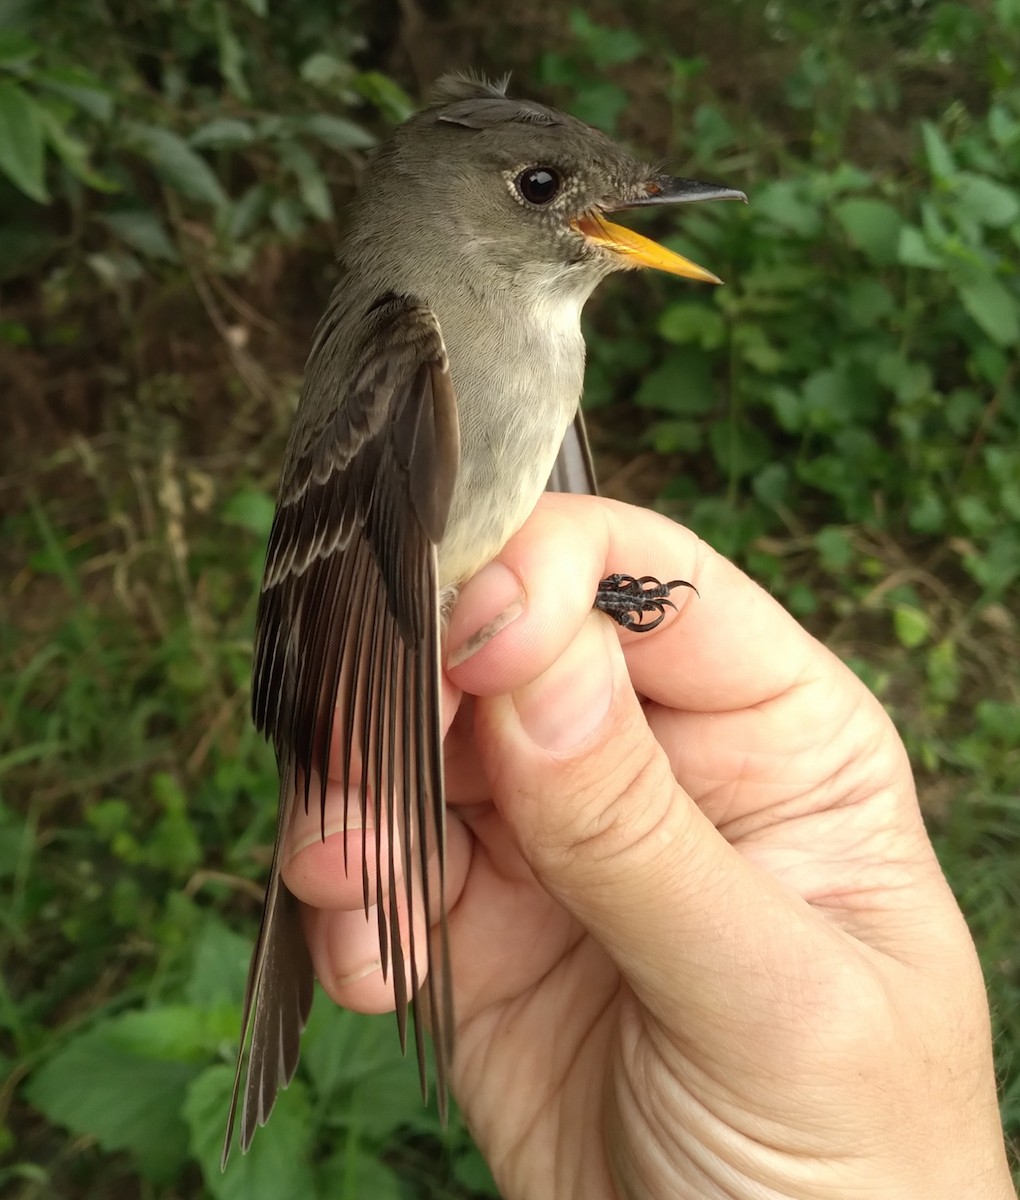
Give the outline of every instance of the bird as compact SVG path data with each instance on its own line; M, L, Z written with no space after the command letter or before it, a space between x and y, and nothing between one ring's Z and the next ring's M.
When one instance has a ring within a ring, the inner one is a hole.
M544 104L508 96L506 84L465 73L440 78L425 108L397 127L367 163L350 215L338 284L315 333L282 468L256 615L252 684L253 721L275 748L280 781L278 827L262 917L248 975L235 1077L222 1155L225 1168L237 1122L243 1152L295 1071L313 992L313 971L295 899L280 876L291 813L317 803L325 836L328 756L341 763L344 830L352 810L375 836L364 838L360 868L366 918L377 922L382 970L391 983L402 1050L410 1014L423 1096L428 1090L424 1008L428 1014L440 1111L445 1119L453 1044L452 976L445 913L429 940L421 979L414 943L415 916L442 910L445 818L440 696L443 626L461 585L492 559L523 524L545 489L596 490L580 409L585 357L580 311L600 281L615 272L644 266L712 284L716 275L607 217L616 210L746 196L736 189L663 174L590 125ZM661 619L671 588L683 585L620 575L605 579L594 602L622 624L647 628Z

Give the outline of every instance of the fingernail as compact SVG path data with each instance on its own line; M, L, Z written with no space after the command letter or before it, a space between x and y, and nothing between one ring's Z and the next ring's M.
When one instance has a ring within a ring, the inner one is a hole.
M514 701L523 729L538 745L547 750L562 753L578 745L601 725L610 706L614 690L613 667L604 621L599 614L593 614L573 643L540 678L515 693Z
M324 829L319 825L311 832L295 843L288 856L288 862L294 858L306 848L314 844L321 843L335 834L345 835L345 826L342 818L326 823ZM348 815L346 826L346 834L350 834L361 830L361 815L353 806Z
M525 595L520 580L508 567L497 561L489 564L463 586L449 625L447 665L448 669L458 666L475 653L523 612Z
M376 972L381 971L381 961L377 959L345 975L335 977L334 983L338 986L345 986L356 982Z

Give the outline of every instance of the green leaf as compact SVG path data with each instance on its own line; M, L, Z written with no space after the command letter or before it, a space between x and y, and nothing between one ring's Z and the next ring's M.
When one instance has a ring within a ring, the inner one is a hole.
M296 176L302 201L311 213L321 220L330 220L334 214L328 187L316 160L303 146L295 142L283 144L280 150L281 163Z
M927 269L944 269L944 259L932 250L924 234L918 227L906 226L901 231L897 248L897 259L902 265Z
M799 180L777 180L755 192L752 214L753 221L764 219L771 222L783 229L805 238L815 237L822 230L822 212L820 206L806 195L804 183Z
M238 935L217 920L210 917L205 921L194 945L191 974L186 989L186 997L190 1003L200 1008L222 1005L233 1006L237 1013L243 996L252 947L250 939Z
M33 73L32 79L35 84L63 97L100 122L105 124L112 118L115 108L115 95L100 79L84 68L76 67L58 67Z
M768 460L771 447L764 433L753 426L729 420L716 422L711 425L708 434L709 445L720 468L732 477L743 477L753 473Z
M190 1085L182 1111L190 1136L191 1151L201 1166L206 1187L215 1200L280 1200L284 1197L312 1198L319 1195L310 1166L314 1125L306 1087L298 1080L278 1095L271 1122L257 1132L249 1152L242 1156L235 1144L225 1173L220 1168L224 1118L233 1086L233 1067L217 1065L202 1072Z
M934 384L931 368L925 363L912 361L899 351L889 350L879 356L875 363L875 374L879 381L891 390L902 401L907 403L921 399L932 392Z
M752 481L752 489L756 498L770 509L775 509L787 502L787 491L790 481L790 472L784 463L770 462L757 472Z
M378 108L389 120L395 123L404 121L414 112L415 106L407 94L398 84L379 71L366 71L354 75L350 82L350 87L356 92Z
M0 35L0 65L6 66L19 65L29 62L37 57L42 49L37 42L19 33L11 31L2 31Z
M246 56L244 48L234 31L226 7L218 1L214 6L214 14L218 47L220 71L235 96L242 101L246 102L250 100L251 94L244 76L244 67Z
M352 121L326 113L314 113L288 122L295 131L307 133L326 145L339 150L365 149L375 145L376 139L364 128Z
M711 378L709 358L701 351L690 349L680 349L671 353L661 365L644 377L635 395L635 401L639 406L681 416L702 415L713 411L717 403L716 392Z
M872 328L895 312L895 303L892 291L876 279L864 278L851 282L846 289L844 298L847 314L854 324L863 328Z
M921 129L925 153L930 171L935 178L946 179L955 173L956 167L952 154L937 127L929 121L922 121Z
M299 69L300 78L314 86L338 90L341 85L347 82L351 74L351 67L347 62L330 53L317 51L304 60Z
M189 138L189 144L194 148L223 148L232 149L249 145L256 141L255 131L250 122L237 118L228 118L224 117L211 120L198 127Z
M864 253L871 261L881 265L888 265L895 262L903 221L896 209L884 201L862 197L854 197L842 201L835 206L834 213L852 243Z
M44 183L44 155L45 133L39 107L16 82L0 82L0 171L9 178L14 185L31 198L41 203L48 203L50 198Z
M819 530L815 535L813 540L821 562L828 572L838 575L843 574L852 562L854 555L852 540L845 529L835 526L827 526Z
M180 136L166 129L138 122L130 122L126 128L128 145L151 164L156 173L171 187L188 197L218 207L228 204L226 195L207 161L195 152Z
M39 114L44 126L47 139L58 156L71 173L88 186L95 190L107 193L113 193L121 190L117 183L93 169L89 163L89 149L87 145L70 134L62 121L44 106L40 106Z
M201 1069L193 1063L156 1058L143 1051L122 1018L111 1019L74 1038L30 1077L26 1090L27 1098L47 1119L80 1135L93 1136L105 1151L128 1151L145 1177L158 1183L172 1180L187 1159L187 1130L180 1116L188 1086Z
M323 1166L319 1180L320 1194L334 1200L360 1200L364 1197L373 1200L406 1200L407 1193L398 1174L383 1162L378 1161L371 1146L362 1146L357 1139L349 1134Z
M1015 191L987 177L966 172L959 172L954 179L957 202L967 215L984 225L996 228L1008 226L1020 216L1020 199Z
M674 343L698 343L706 350L714 349L724 344L726 337L726 324L717 310L707 305L694 302L680 302L669 306L662 314L658 323L658 329L663 338Z
M894 607L893 614L894 630L901 645L908 649L916 649L928 641L932 634L933 628L931 620L925 612L911 605L899 604Z
M147 209L136 209L110 212L101 215L100 220L125 244L149 258L175 262L179 260L179 255L162 222L155 212Z
M1020 300L995 278L989 276L974 283L960 285L959 290L960 298L967 312L992 340L1001 346L1013 345L1020 335L1020 319L1018 315Z
M625 28L613 28L601 25L593 21L579 8L574 8L570 15L570 26L574 35L583 46L593 66L600 69L632 61L645 50L645 44L637 35Z
M303 206L296 198L289 196L280 196L273 201L269 209L270 217L276 229L288 239L296 239L304 231L306 212Z
M267 536L271 527L275 511L275 501L264 492L254 488L242 487L225 502L221 511L221 517L226 523L244 528L261 537Z

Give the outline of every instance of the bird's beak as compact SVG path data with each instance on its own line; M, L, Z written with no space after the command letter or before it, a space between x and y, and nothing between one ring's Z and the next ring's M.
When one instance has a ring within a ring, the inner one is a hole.
M717 284L722 282L716 275L686 258L625 227L610 222L597 210L571 221L572 227L594 244L626 257L630 263L701 281ZM734 189L687 179L667 176L657 176L648 182L645 193L618 206L628 208L726 198L740 199L746 203L746 194Z

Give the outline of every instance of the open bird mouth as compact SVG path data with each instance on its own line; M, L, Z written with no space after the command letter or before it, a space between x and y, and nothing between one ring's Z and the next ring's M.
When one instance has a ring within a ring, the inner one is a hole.
M570 221L571 227L584 236L590 243L625 257L636 266L642 266L701 281L720 285L723 281L714 274L690 260L627 228L610 222L597 212L592 212Z
M630 263L701 281L717 284L722 282L716 275L682 256L631 230L607 221L600 210L593 210L571 221L572 228L592 244L628 259ZM738 199L746 203L747 197L743 192L719 185L686 178L656 175L644 183L642 193L617 206L625 208L667 205L717 199Z

